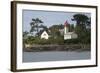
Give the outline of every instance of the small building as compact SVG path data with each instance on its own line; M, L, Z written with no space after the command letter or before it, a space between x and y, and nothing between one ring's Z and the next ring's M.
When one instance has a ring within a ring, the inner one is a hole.
M42 38L40 39L48 39L49 37L48 33L45 31L43 31L40 37Z
M68 33L64 34L64 40L70 39L74 39L78 37L76 33L72 32L66 32Z

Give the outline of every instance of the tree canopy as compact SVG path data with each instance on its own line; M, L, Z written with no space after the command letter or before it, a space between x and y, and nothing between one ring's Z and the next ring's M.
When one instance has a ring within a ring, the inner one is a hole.
M37 33L39 32L39 28L42 28L41 22L42 24L43 22L41 19L37 18L35 19L33 18L31 23L30 24L31 27L30 32L37 31ZM37 34L37 35L38 35L39 34Z
M74 16L73 14L73 19L71 20L76 21L76 24L75 31L78 35L78 39L80 43L90 43L91 36L91 32L90 29L91 31L90 27L91 23L91 18L90 18L87 16L83 14L75 14ZM87 28L88 27L90 28Z
M81 26L81 27L85 28L86 24L89 23L89 19L86 15L82 14L76 14L72 16L74 17L73 18L72 21L76 21L77 26Z

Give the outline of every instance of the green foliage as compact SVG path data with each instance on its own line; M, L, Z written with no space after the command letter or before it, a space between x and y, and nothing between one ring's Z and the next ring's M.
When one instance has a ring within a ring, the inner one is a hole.
M64 42L64 41L63 37L55 37L57 38L50 37L48 40L44 39L40 39L40 37L36 37L30 36L28 38L23 40L24 43L29 44L42 44L40 45L49 44L63 44Z
M36 32L38 33L39 32L39 28L43 27L39 24L43 23L43 21L38 18L35 19L33 18L31 23L30 24L31 27L30 32L38 31ZM38 34L37 33L37 35L38 35Z
M50 37L49 40L50 44L64 44L64 41L63 36L57 36L59 37L55 36L57 37Z
M87 18L89 17L83 14L75 14L74 16L73 14L73 19L72 20L76 21L77 25L76 23L75 31L78 35L78 37L79 43L83 43L86 44L92 42L90 41L91 39L91 31L90 26L91 22L91 18ZM90 28L87 28L88 27Z
M75 31L78 35L78 39L80 43L85 43L86 44L92 42L90 41L91 39L91 33L90 29L84 29L80 26L76 26Z
M83 25L82 26L86 24L89 19L86 15L82 14L75 14L74 16L73 14L73 19L71 20L76 21L77 25L79 26Z
M50 32L51 30L51 34L49 34L53 37L61 36L60 31L59 30L64 28L65 27L61 24L57 25L54 25L50 27L49 28Z
M73 32L74 30L74 24L70 24L69 27L69 32Z
M23 33L23 38L26 39L28 34L28 32L26 31L24 32Z
M32 36L28 36L28 38L27 39L23 39L23 42L27 44L33 44L33 41L36 39Z

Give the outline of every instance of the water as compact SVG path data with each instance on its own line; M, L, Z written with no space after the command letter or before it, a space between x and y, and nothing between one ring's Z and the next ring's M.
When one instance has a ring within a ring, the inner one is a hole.
M79 60L90 59L91 57L91 56L89 51L79 52L72 52L60 51L62 52L58 51L53 51L51 52L23 52L23 62L36 62L49 61L58 61L71 60Z

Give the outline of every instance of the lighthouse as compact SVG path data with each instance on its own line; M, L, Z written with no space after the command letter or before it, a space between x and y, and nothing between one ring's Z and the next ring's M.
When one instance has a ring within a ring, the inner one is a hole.
M69 31L68 27L68 23L67 20L64 24L64 34L67 34L69 32L68 29Z
M75 39L79 36L73 31L74 32L69 32L69 25L67 21L64 23L64 40L73 39Z

